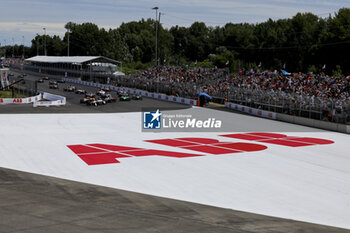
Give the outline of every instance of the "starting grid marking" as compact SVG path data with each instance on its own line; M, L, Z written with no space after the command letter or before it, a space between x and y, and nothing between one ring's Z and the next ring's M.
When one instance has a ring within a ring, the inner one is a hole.
M121 163L116 159L121 158L125 158L147 156L161 156L177 158L181 158L202 156L206 155L198 154L177 152L160 150L130 147L115 145L101 144L76 145L68 145L67 147L84 161L87 165L96 165L116 163ZM203 138L176 138L174 139L145 140L146 142L169 146L215 155L239 153L258 151L267 149L268 147L264 145L253 143L238 142L234 143L228 142L221 142L217 139ZM323 139L307 137L293 137L282 134L274 133L244 133L242 134L234 134L218 135L224 137L252 141L290 147L297 147L321 145L332 144L334 141Z

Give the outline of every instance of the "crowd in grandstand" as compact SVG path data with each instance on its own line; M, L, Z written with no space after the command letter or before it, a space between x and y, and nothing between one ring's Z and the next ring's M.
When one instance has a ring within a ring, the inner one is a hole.
M23 59L21 58L1 58L0 61L0 65L7 67L13 64L19 64L23 62Z
M211 68L213 69L174 67L169 67L161 66L156 68L151 68L139 73L133 74L131 79L136 79L142 82L154 82L169 83L175 86L179 84L180 88L184 84L190 84L205 91L214 96L220 96L225 95L230 88L235 87L256 90L264 90L273 93L277 91L299 95L305 95L337 100L350 100L350 79L342 77L334 77L323 74L305 74L299 73L288 76L284 76L276 72L263 72L257 73L253 71L241 71L237 74L228 74L225 69Z
M244 99L249 100L249 96L256 101L272 102L271 101L282 103L285 105L297 105L301 108L305 109L309 108L322 109L332 109L334 116L336 110L338 112L350 111L350 79L343 77L335 77L322 74L311 74L297 73L286 76L277 71L271 72L261 72L254 70L243 70L235 74L229 74L226 69L210 68L195 68L158 66L160 67L150 68L141 72L132 75L128 78L136 83L141 83L146 86L153 86L161 84L161 87L168 87L173 95L192 97L199 92L205 92L214 97L229 98L233 99L239 95Z

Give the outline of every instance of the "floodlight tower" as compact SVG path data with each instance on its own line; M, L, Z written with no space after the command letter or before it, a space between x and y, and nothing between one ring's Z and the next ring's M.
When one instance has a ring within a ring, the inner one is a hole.
M155 65L158 66L158 10L159 8L157 7L153 7L155 8L151 8L156 11L156 19L155 23L156 33L155 38L156 36L155 51Z
M44 55L47 56L46 43L46 28L43 28L44 32Z

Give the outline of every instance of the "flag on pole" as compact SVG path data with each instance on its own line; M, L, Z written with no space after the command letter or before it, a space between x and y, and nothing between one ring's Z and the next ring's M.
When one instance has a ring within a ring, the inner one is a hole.
M326 69L326 64L324 64L322 68L323 70Z
M258 66L259 67L263 66L262 65L261 60Z
M228 59L226 63L224 64L226 65L230 65L228 64L230 63Z

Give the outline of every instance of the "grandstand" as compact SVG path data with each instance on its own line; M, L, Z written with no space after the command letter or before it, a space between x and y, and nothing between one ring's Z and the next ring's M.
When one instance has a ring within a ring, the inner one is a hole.
M100 82L106 83L116 75L122 75L124 74L118 71L118 67L121 63L115 60L101 56L36 56L25 60L24 69L25 70L43 74L61 76L65 77L78 78L82 80Z

